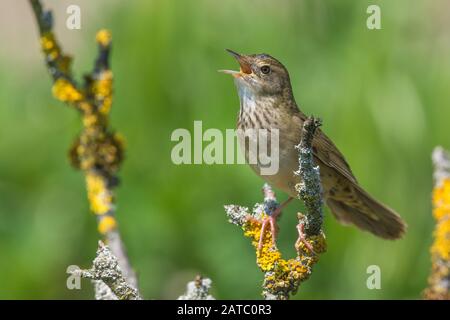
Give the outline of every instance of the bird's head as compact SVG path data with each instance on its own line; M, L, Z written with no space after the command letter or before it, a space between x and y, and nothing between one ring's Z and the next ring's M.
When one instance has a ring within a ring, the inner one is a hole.
M229 74L235 78L235 82L239 90L249 91L258 95L272 95L285 94L286 91L291 92L291 87L289 75L287 70L279 61L267 54L256 54L246 55L240 54L228 49L226 50L236 59L240 66L240 71L226 70L218 70L221 72Z

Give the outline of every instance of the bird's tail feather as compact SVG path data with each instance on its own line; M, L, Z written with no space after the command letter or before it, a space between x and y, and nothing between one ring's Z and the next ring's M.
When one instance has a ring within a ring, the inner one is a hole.
M370 232L379 237L387 239L397 239L402 237L406 229L406 224L396 212L374 199L365 191L357 185L352 185L352 201L344 201L344 199L328 198L327 203L333 214L341 223L348 224L354 224L359 228Z

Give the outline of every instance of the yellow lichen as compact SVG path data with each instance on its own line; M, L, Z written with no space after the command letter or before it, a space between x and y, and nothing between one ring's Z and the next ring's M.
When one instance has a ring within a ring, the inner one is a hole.
M440 223L434 233L435 237L435 241L431 249L433 253L437 254L443 259L447 261L450 259L450 219Z
M110 110L112 103L112 88L113 76L112 71L108 70L101 73L99 79L93 82L92 89L96 100L101 102L99 109L100 113L104 115L108 114Z
M117 222L115 218L111 216L108 215L101 218L98 224L98 229L101 234L106 234L111 231L117 228Z
M70 72L71 58L63 53L52 30L50 21L46 21L38 0L32 5L40 26L40 43L47 65L52 76L55 81L52 88L52 93L56 99L74 105L82 114L84 128L71 147L69 154L69 159L75 168L83 170L86 176L87 193L91 211L98 216L98 229L103 235L116 228L117 224L114 218L114 203L113 188L119 183L116 175L123 156L123 142L108 126L108 116L112 102L112 88L113 76L111 71L107 69L109 56L108 50L112 40L112 34L107 30L100 30L96 36L96 40L100 47L100 52L93 72L85 77L85 85L78 87Z
M52 88L52 92L55 98L56 98L61 101L66 102L72 103L77 102L83 99L83 94L75 88L73 84L69 81L65 79L61 78L60 78L55 81L55 82Z
M51 32L47 32L42 35L40 39L42 49L45 55L47 60L55 63L58 70L60 72L67 75L70 74L71 57L63 54L57 42L56 42L54 34Z
M304 243L300 243L297 248L299 255L297 258L287 260L283 259L280 251L273 245L271 230L266 230L262 240L262 246L259 250L259 244L262 225L261 221L250 217L243 226L244 235L252 239L252 243L256 251L257 260L257 264L262 271L265 272L264 287L271 292L275 294L283 293L281 298L296 291L301 281L306 280L311 273L312 266L318 261L318 253L323 253L326 249L325 235L321 234L305 239L313 248L315 252L311 252ZM268 216L263 214L262 219Z
M447 261L450 259L450 179L444 179L442 183L434 189L433 194L433 207L434 205L433 215L437 221L436 228L434 233L435 239L434 243L431 248L432 254L436 254L440 259Z
M43 49L44 53L50 57L52 61L53 60L57 59L60 55L60 50L58 44L57 44L54 36L53 33L49 32L44 34L43 34L40 39L42 49Z
M270 232L265 232L263 239L263 244L261 250L256 250L257 254L257 263L262 271L268 271L272 269L277 261L281 259L281 254L277 249L273 247L272 236ZM251 238L253 246L258 249L258 247L261 231L261 223L256 220L250 219L244 227L244 235Z
M88 173L86 176L88 198L90 205L91 211L96 214L101 215L107 213L112 208L112 204L113 198L110 191L107 188L105 179L101 176L93 173Z
M112 104L112 98L110 96L103 98L103 103L101 105L99 109L100 112L105 115L108 114L111 108Z
M310 247L314 248L314 252L319 253L325 252L326 250L326 242L324 234L322 232L318 235L311 236L303 242L296 243L296 248L299 253L308 253L310 252L310 248L305 244L308 243L309 247Z
M46 33L40 38L42 48L47 51L50 50L51 50L56 47L56 45L54 37L52 33Z
M433 204L433 215L436 221L436 226L434 232L434 242L430 249L432 257L432 271L428 279L429 285L423 294L425 299L437 299L450 300L450 293L448 289L448 280L450 273L449 267L450 251L450 178L446 178L439 182L435 187L433 191L433 196L432 200Z
M126 140L124 136L120 133L115 132L113 138L115 142L119 147L122 150L126 148Z
M433 194L433 201L434 209L433 214L435 219L439 220L446 216L450 216L450 179L445 179L440 185L434 189Z
M109 30L103 29L99 31L98 31L96 35L96 41L101 45L106 47L107 46L111 43L112 39L112 36Z
M89 127L95 125L98 121L99 120L97 115L95 114L85 114L83 118L83 123L85 127Z
M435 232L434 231L435 240L431 248L432 253L436 254L442 259L448 261L450 258L450 219L447 218L443 221L437 224Z
M85 101L81 101L78 105L78 108L85 114L91 114L93 109L91 104Z

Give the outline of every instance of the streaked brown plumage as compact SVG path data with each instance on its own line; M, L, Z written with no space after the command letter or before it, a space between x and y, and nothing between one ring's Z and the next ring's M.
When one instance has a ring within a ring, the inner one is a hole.
M287 69L276 59L266 54L241 55L228 50L238 61L240 65L240 71L223 70L234 76L240 99L240 109L237 127L242 130L263 128L269 130L275 128L279 129L279 170L277 174L261 176L269 183L287 193L292 197L298 197L294 186L300 182L298 177L292 174L298 167L298 153L294 146L298 144L301 138L301 128L306 116L299 109L294 98ZM377 236L387 239L395 239L401 237L407 227L396 212L371 197L358 183L344 157L334 144L322 131L318 129L313 142L313 150L316 162L320 167L321 179L326 203L336 218L342 223L355 225L359 228L370 232ZM260 166L256 164L251 166L256 173L260 176ZM240 139L242 148L246 150L244 138L241 133Z

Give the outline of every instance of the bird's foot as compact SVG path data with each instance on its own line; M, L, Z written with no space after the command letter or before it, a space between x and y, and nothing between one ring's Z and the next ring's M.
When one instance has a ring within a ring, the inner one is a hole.
M300 222L297 226L298 234L298 238L296 242L295 247L298 249L300 246L302 244L314 254L316 254L314 250L312 245L308 242L305 236L304 229L305 225L304 222Z
M268 226L269 225L270 227L272 239L272 244L275 249L277 248L276 243L276 238L278 229L277 222L278 217L280 216L283 209L285 207L295 198L290 197L276 208L273 212L269 213L267 217L263 218L262 222L261 231L260 237L258 245L258 252L261 252L263 245L265 233Z
M261 252L263 246L265 233L268 226L270 226L270 230L271 234L272 242L273 247L276 248L276 237L278 228L276 220L278 216L273 214L271 215L263 218L262 223L259 242L258 243L258 252Z

